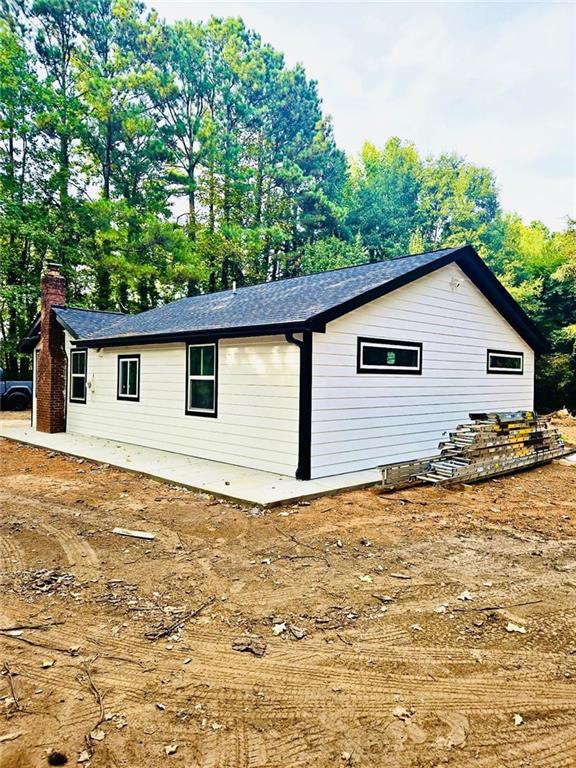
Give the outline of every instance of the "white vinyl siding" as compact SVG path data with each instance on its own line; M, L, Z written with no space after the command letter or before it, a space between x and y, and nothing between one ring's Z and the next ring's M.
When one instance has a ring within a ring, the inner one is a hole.
M534 354L528 346L456 265L449 265L364 306L328 324L325 334L314 333L313 344L312 428L312 478L375 467L379 465L434 454L445 431L468 419L469 411L533 408ZM422 344L422 375L357 374L357 345L359 337L395 339ZM524 352L524 374L515 376L487 373L487 349Z
M188 455L291 475L295 474L298 454L299 350L281 336L219 341L218 370L218 418L194 418L186 414L186 395L187 387L186 364L186 343L89 350L87 400L86 405L68 404L67 430L73 433L96 436ZM117 399L117 355L140 355L140 401L128 402Z

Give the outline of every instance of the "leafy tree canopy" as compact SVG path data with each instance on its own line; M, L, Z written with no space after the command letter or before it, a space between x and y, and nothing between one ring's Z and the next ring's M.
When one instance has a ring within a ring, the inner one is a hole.
M518 216L501 211L494 173L452 153L423 158L414 145L395 136L376 146L367 142L357 158L346 158L335 142L331 120L323 112L317 85L300 65L288 68L282 55L236 18L167 24L138 0L0 0L0 364L15 376L28 374L29 358L17 354L17 345L37 311L39 274L48 258L61 262L69 284L69 303L81 306L137 312L186 295L328 269L471 242L519 302L551 338L555 353L539 362L538 405L543 409L566 405L576 410L576 225L568 221L563 232L550 232L540 221L525 225Z

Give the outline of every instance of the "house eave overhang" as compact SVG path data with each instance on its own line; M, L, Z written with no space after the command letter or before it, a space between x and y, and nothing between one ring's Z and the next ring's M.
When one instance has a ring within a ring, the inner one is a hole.
M312 320L289 323L214 329L202 329L195 331L187 331L153 334L145 334L83 339L75 339L72 343L83 347L94 348L136 346L205 340L210 341L223 338L240 338L260 336L282 335L307 331L325 332L325 324L319 321Z

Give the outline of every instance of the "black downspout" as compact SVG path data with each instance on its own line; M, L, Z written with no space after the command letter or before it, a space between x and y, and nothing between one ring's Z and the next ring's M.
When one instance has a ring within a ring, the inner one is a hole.
M298 480L311 480L311 432L312 410L312 331L307 330L303 332L301 340L294 337L293 333L286 333L285 337L288 342L294 344L300 349L299 398L299 433L298 464L295 475Z

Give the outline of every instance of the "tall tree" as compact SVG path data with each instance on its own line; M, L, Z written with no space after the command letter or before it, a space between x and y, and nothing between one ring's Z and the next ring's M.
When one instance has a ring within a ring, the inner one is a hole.
M419 224L426 247L437 248L471 242L483 254L490 235L491 227L499 211L498 193L494 176L489 169L477 166L454 154L444 154L436 158L431 157L426 159L423 165L421 190L419 196Z
M422 164L414 145L404 143L398 138L391 138L381 151L369 142L365 144L358 160L352 163L347 188L347 200L348 210L346 222L352 233L360 236L369 252L372 261L407 253L410 246L410 239L419 224L419 212L423 170Z
M28 371L28 360L17 357L16 347L35 311L36 303L36 282L39 269L39 260L47 245L46 236L48 230L45 208L36 202L35 197L42 182L43 173L46 169L38 143L39 139L37 122L43 113L39 89L36 82L30 57L20 39L17 21L12 16L10 20L0 18L0 335L4 339L2 365L16 375L22 363L21 373Z

